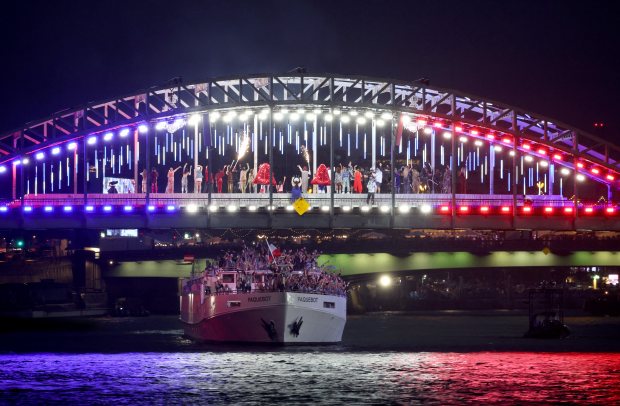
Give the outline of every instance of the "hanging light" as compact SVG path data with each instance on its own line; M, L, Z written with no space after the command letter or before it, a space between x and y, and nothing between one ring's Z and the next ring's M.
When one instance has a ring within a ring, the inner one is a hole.
M198 125L201 121L201 116L198 114L194 114L189 118L188 122L190 125L194 125L194 126Z
M221 116L220 112L216 111L214 111L209 113L209 120L212 122L216 122Z

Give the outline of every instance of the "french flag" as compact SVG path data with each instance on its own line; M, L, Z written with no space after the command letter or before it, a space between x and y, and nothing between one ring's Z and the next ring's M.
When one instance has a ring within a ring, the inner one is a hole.
M282 255L280 249L275 246L275 245L268 243L269 250L273 258L276 258Z

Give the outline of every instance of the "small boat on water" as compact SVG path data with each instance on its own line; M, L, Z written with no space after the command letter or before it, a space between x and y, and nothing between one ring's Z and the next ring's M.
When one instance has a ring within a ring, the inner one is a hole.
M230 254L217 265L210 266L200 275L182 280L182 293L180 299L180 319L184 326L185 335L194 340L226 343L231 342L290 344L315 343L336 343L341 341L346 319L346 284L340 276L316 264L316 254L310 254L305 251L278 253L271 245L268 253L248 248L236 255Z
M529 290L528 294L529 298L529 328L523 337L530 338L559 339L567 338L570 334L570 329L564 323L564 289L550 286L545 283L541 287Z

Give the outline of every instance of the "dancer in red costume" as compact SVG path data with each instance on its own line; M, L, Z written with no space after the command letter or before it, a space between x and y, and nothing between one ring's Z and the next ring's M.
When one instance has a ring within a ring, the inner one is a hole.
M326 186L331 185L331 182L327 168L324 164L320 164L318 167L315 175L310 184L318 185L319 189L319 192L325 192Z
M259 166L256 176L253 181L253 184L260 185L269 185L270 171L270 166L268 163L264 163ZM277 184L275 179L275 175L272 175L272 185L276 186Z
M353 191L356 193L362 193L362 188L363 190L362 183L362 175L360 171L358 166L355 166L354 176L354 180Z

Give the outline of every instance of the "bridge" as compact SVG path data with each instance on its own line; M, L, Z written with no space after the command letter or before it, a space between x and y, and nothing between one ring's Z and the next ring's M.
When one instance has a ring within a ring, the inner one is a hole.
M352 76L289 74L226 77L187 84L179 80L104 101L85 104L27 124L0 136L0 230L58 229L219 229L234 228L273 229L304 228L333 229L346 228L394 229L589 230L620 231L617 201L620 165L620 148L595 136L559 122L498 102L421 83ZM304 191L309 208L300 216L291 202L291 178L302 175L298 167L308 166L309 180L321 174L323 163L332 185ZM351 188L357 175L361 181L362 193L343 193L336 181L346 185L343 174L351 161ZM379 190L372 199L366 199L370 169L382 168Z
M539 268L602 267L620 267L620 254L615 251L585 251L566 254L545 253L541 251L497 251L481 255L465 251L447 252L421 252L411 253L405 256L398 256L388 253L323 254L319 259L319 263L331 265L349 279L364 278L377 274L386 274L403 272L407 273L436 270L483 269ZM189 277L192 271L192 264L178 260L112 261L108 264L103 264L105 277L124 278L170 278ZM205 260L200 258L197 262L198 271L202 270Z

